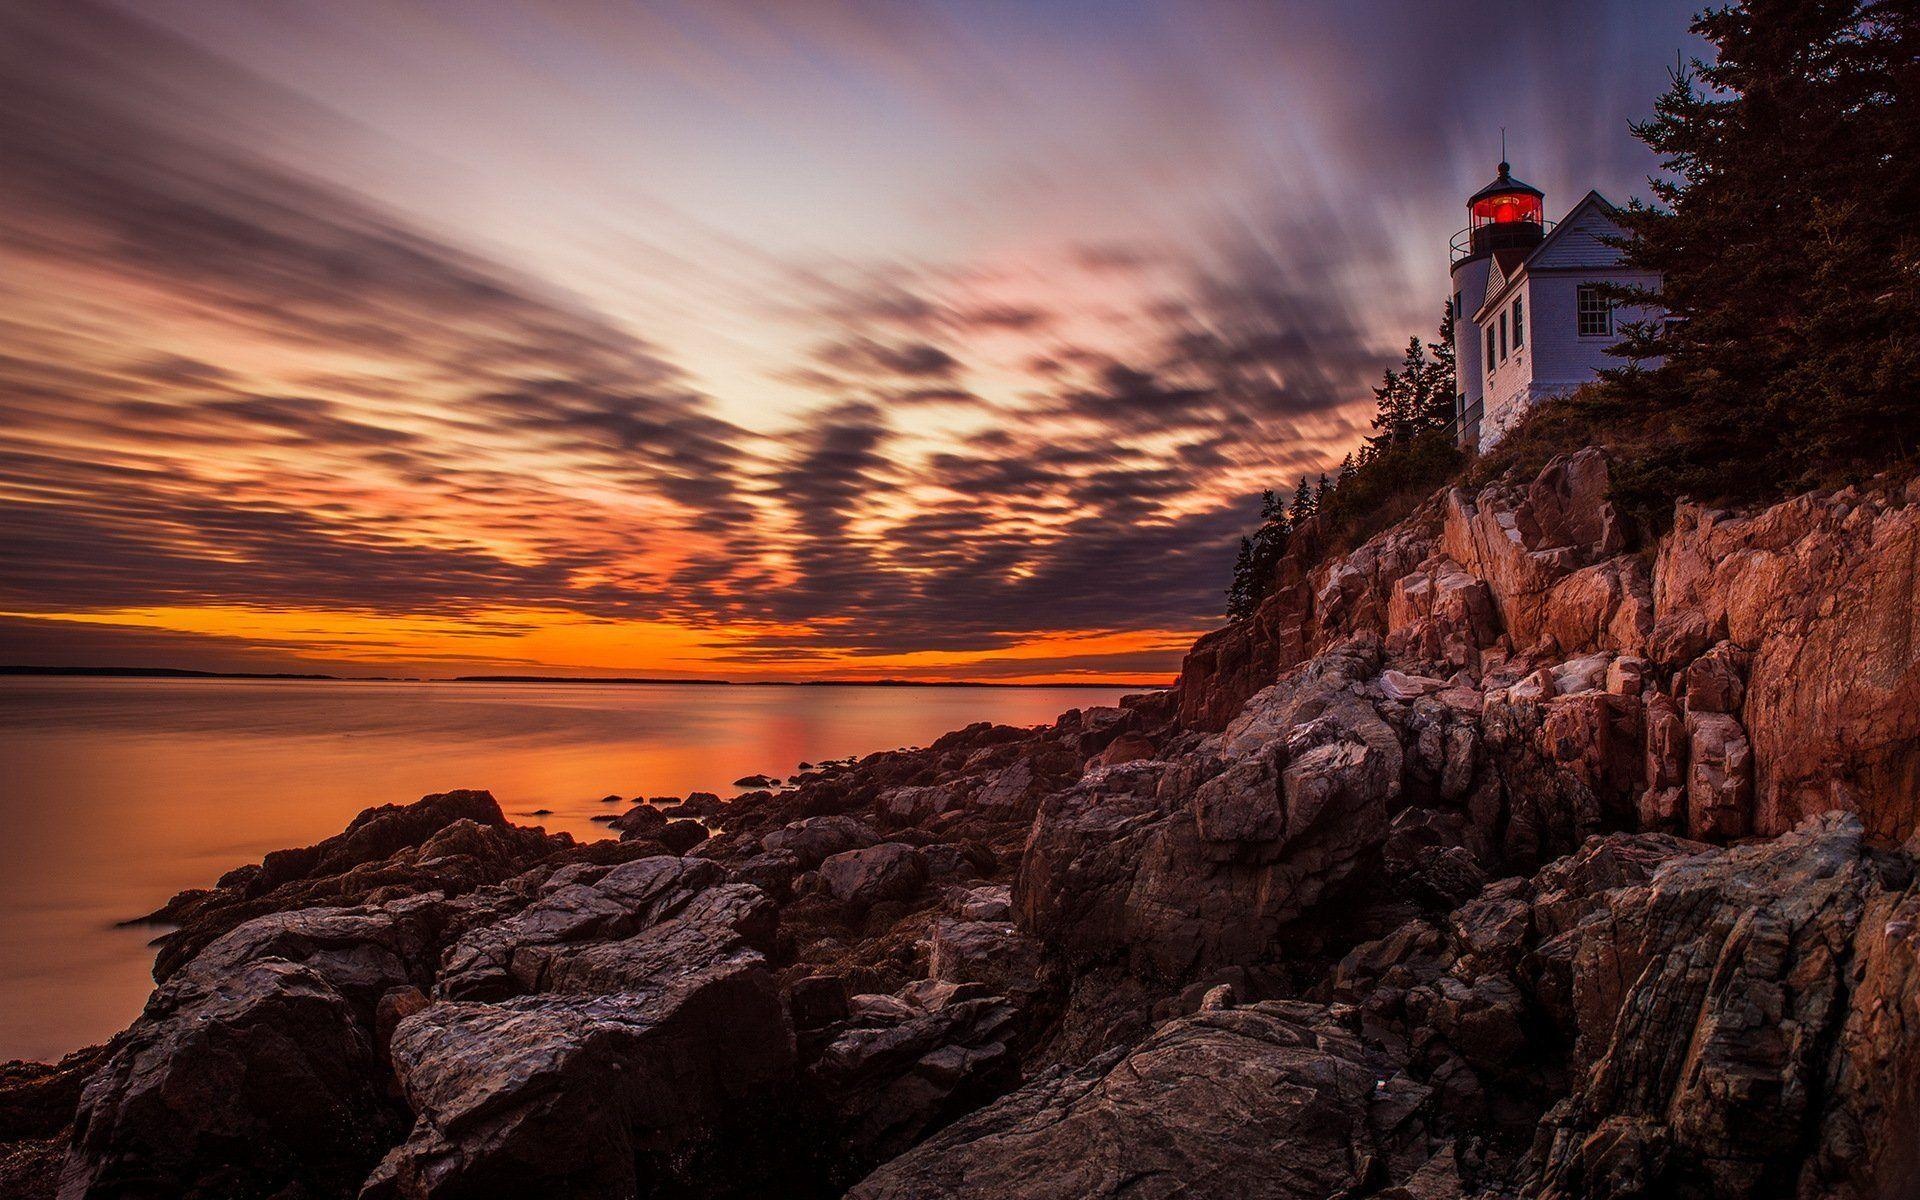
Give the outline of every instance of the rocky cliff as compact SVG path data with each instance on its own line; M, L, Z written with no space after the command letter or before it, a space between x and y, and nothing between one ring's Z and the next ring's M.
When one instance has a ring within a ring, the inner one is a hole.
M169 903L153 1000L125 1034L57 1065L0 1068L0 1182L22 1196L557 1197L840 1195L863 1197L1911 1197L1920 1194L1920 651L1914 639L1920 488L1810 496L1746 514L1682 506L1657 544L1637 544L1608 499L1609 462L1593 449L1470 494L1455 489L1351 553L1324 555L1306 530L1256 615L1195 645L1175 689L1028 730L973 726L927 746L830 766L728 803L637 804L615 821L621 839L585 845L508 824L483 792L367 811L338 837L243 868Z

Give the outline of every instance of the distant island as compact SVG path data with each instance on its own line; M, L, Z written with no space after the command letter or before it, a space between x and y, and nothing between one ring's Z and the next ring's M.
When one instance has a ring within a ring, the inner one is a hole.
M158 667L105 666L101 667L68 666L0 665L0 676L57 676L80 677L173 678L292 680L338 681L343 677L316 673L264 673L224 672Z

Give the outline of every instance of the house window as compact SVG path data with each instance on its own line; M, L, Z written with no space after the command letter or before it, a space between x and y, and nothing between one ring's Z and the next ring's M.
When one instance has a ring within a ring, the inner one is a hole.
M1499 332L1500 358L1503 363L1508 353L1508 312L1502 311L1499 318Z
M1490 376L1495 366L1495 342L1496 336L1494 328L1490 324L1486 330L1485 336L1486 342L1486 370Z
M1524 298L1516 298L1512 307L1512 320L1513 344L1516 351L1525 345Z
M1610 336L1613 332L1613 305L1597 286L1581 286L1577 293L1577 328L1579 336Z

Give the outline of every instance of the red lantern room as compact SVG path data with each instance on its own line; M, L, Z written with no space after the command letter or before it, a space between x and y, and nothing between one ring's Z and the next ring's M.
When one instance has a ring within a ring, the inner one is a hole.
M1496 179L1469 199L1470 223L1464 245L1456 243L1456 253L1464 251L1464 257L1476 257L1504 249L1531 249L1544 235L1543 192L1511 177L1509 164L1501 161Z

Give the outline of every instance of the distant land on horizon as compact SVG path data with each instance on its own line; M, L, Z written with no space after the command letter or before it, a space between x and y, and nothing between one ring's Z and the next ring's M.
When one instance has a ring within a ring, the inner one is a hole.
M1170 683L1140 681L1035 683L897 679L855 680L833 679L797 680L737 680L693 678L612 677L525 675L465 675L449 677L398 676L346 676L317 673L224 672L162 667L108 666L99 667L11 665L0 664L0 677L48 676L57 677L269 680L339 682L395 682L595 684L678 686L904 687L999 688L1166 689Z

